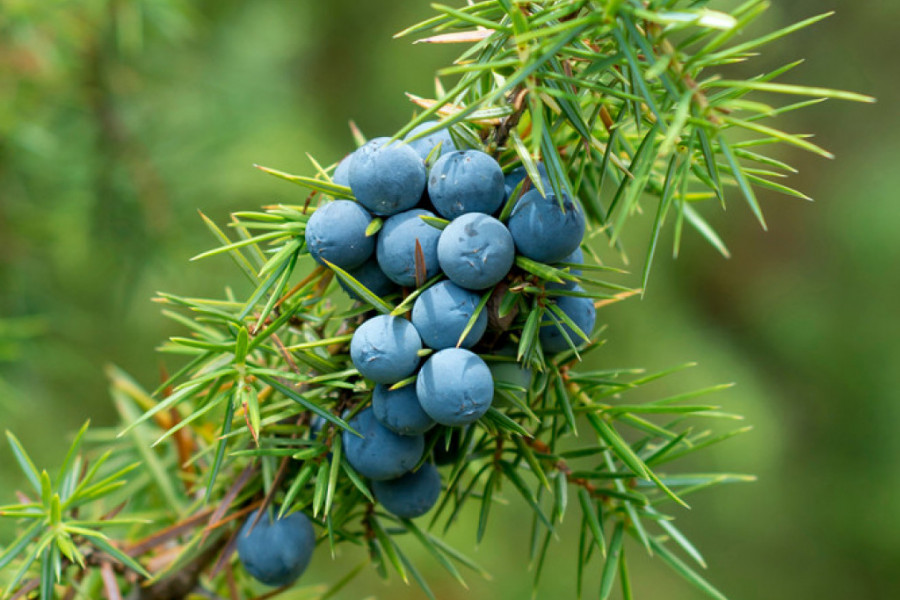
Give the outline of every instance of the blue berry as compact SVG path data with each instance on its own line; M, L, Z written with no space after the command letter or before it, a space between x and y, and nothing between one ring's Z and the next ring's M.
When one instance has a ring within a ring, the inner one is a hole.
M505 361L498 361L489 363L490 371L495 382L501 382L506 383L527 389L530 387L532 376L532 371L517 362ZM510 392L521 399L524 393L516 390L510 390Z
M375 214L383 216L392 215L412 208L418 204L426 184L426 172L424 162L414 150L405 144L397 143L386 145L388 138L376 138L363 146L355 152L349 168L349 178L350 186L357 201Z
M596 316L596 311L591 298L572 296L558 296L553 300L556 304L578 327L585 334L590 336L594 327ZM571 348L556 323L559 317L547 315L543 321L551 321L547 324L542 325L539 331L539 339L545 354L554 354ZM560 324L574 345L578 347L585 343L581 336L566 324L560 321ZM580 286L575 286L572 291L579 292L585 292Z
M491 373L485 362L473 352L464 349L450 348L439 351L431 356L420 370L416 384L416 391L423 410L439 424L450 426L460 426L469 424L477 420L487 412L492 402L494 389Z
M550 282L545 285L546 289L551 290L573 290L577 284L575 281L565 279L563 283ZM568 256L558 262L567 263L583 264L584 261L582 249L579 247ZM561 269L568 269L571 274L576 275L582 275L582 269L575 267L566 267L560 266Z
M238 535L237 542L237 551L241 562L248 573L260 582L270 586L282 586L291 584L304 572L310 562L315 545L315 532L308 518L302 512L296 512L281 519L271 521L267 514L263 514L251 530L251 525L257 516L258 511L249 516Z
M584 256L581 247L579 246L572 252L570 254L559 261L563 263L582 264L584 263ZM582 270L575 267L569 267L571 273L575 275L582 275Z
M431 169L428 181L428 194L437 211L444 217L452 219L466 213L475 212L492 214L498 210L503 203L505 192L503 173L498 163L490 156L475 149L448 153L442 156Z
M375 246L375 237L366 235L366 230L372 219L371 215L357 203L345 200L337 200L321 206L313 213L306 225L305 240L310 253L316 261L323 265L326 260L344 269L349 269L359 266L371 256Z
M406 385L396 390L390 390L388 385L377 384L373 392L372 401L372 408L375 418L385 427L398 434L405 435L416 435L424 433L433 427L435 423L422 409L417 397L414 385Z
M509 197L523 179L527 176L527 172L524 166L518 166L504 176L505 189L507 198ZM536 165L538 172L544 184L545 190L549 190L551 186L545 165L540 161ZM534 184L530 183L528 189L523 191L523 193L535 188Z
M408 436L395 433L380 424L369 407L358 413L348 424L364 437L360 437L346 430L342 434L342 449L350 465L361 475L373 480L381 480L394 479L409 471L418 463L424 452L424 439L422 435Z
M568 197L563 198L564 213L553 192L543 197L538 190L532 190L523 195L511 213L508 223L509 228L519 253L534 260L547 263L558 262L572 253L581 243L585 227L585 219L583 209Z
M472 290L480 290L493 286L506 276L513 264L515 257L515 246L510 231L498 220L482 213L468 213L453 220L442 232L438 244L438 258L441 268L447 275L449 279L461 287Z
M433 213L425 210L415 209L395 215L386 220L378 237L376 254L379 266L388 278L401 286L416 286L415 248L417 239L422 249L427 279L436 275L439 271L437 252L438 241L442 231L421 220L421 216L435 217Z
M436 467L429 463L425 463L417 471L408 473L399 478L390 480L373 482L372 488L376 498L386 510L400 518L414 518L426 514L436 503L441 493L441 478Z
M355 153L355 152L347 155L338 163L332 175L332 181L336 184L349 187L349 170L350 164Z
M350 352L352 362L363 376L377 383L392 384L412 375L419 363L418 351L422 349L421 340L412 323L405 319L388 315L379 315L363 323L356 331L351 339Z
M458 286L450 281L441 281L423 292L415 301L412 312L412 321L425 345L435 349L455 347L479 303L480 299L479 295ZM467 348L474 346L482 338L487 326L487 312L483 308L461 346Z
M437 144L441 143L440 156L456 150L455 145L447 129L441 129L429 135L408 142L409 147L415 150L424 161L427 158ZM427 121L415 127L406 135L405 140L408 140L420 132L431 128L438 123L435 121Z

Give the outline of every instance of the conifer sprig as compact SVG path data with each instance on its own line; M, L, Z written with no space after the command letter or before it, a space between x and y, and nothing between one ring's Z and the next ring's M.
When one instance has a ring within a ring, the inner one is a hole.
M589 243L585 264L546 264L520 255L505 280L484 292L461 340L486 311L496 338L483 343L480 356L493 368L513 368L518 375L497 380L494 404L476 424L431 437L423 458L455 444L463 449L447 467L442 494L428 524L394 516L376 504L370 484L349 463L344 446L351 419L370 403L373 388L349 360L349 341L362 320L377 314L403 316L438 278L427 279L417 258L417 289L380 296L338 265L313 263L303 236L311 217L328 199L353 199L353 189L331 181L332 170L315 163L311 178L259 166L261 170L304 187L294 203L235 213L225 228L201 214L219 245L194 259L228 255L249 290L228 286L221 298L197 298L161 293L156 300L185 331L163 343L159 351L183 356L184 364L151 392L117 369L110 369L111 391L122 426L93 432L93 446L106 451L89 460L80 453L87 427L79 432L56 479L37 469L12 433L11 450L33 489L0 510L0 517L17 521L20 535L0 552L4 597L24 597L35 589L43 600L65 588L70 597L123 596L130 590L144 600L185 596L196 589L212 597L254 597L258 590L233 559L238 524L262 507L283 516L300 509L316 523L320 545L337 554L347 543L365 548L369 558L327 589L309 587L311 597L331 597L370 563L385 577L392 571L436 597L397 538L408 535L461 583L465 570L485 575L484 570L440 538L465 509L477 513L476 541L487 535L500 498L519 495L532 512L532 541L527 553L538 586L549 549L564 517L579 519L577 546L576 576L579 593L592 560L601 574L599 596L608 599L617 580L625 597L631 597L626 556L637 549L652 553L712 599L725 597L699 573L707 566L700 552L673 522L694 492L723 484L750 481L748 474L681 471L675 461L749 430L707 397L727 385L656 398L652 385L691 364L659 372L594 366L602 331L584 332L553 301L566 295L590 298L597 309L644 292L663 228L673 221L676 255L686 224L727 257L727 248L702 213L739 195L765 228L756 190L763 188L806 198L778 181L795 170L768 151L780 143L830 157L804 134L785 133L770 123L780 115L826 99L873 101L860 94L792 85L783 78L798 62L744 81L728 75L728 65L751 60L758 49L827 16L823 15L747 40L742 34L770 3L750 0L728 14L696 1L567 0L524 2L489 0L455 8L435 4L436 16L397 34L424 44L467 44L457 61L443 70L434 98L409 97L422 110L393 137L399 140L417 127L417 138L447 128L457 148L484 147L508 171L521 165L529 176L513 190L498 216L505 221L532 182L542 193L581 198L589 223L588 241L601 236L628 262L621 232L635 213L655 214L636 283ZM558 327L570 349L546 356L538 336L542 326ZM449 222L430 216L426 224L442 230ZM366 235L375 235L384 224L376 218ZM392 385L397 389L414 383L414 376Z

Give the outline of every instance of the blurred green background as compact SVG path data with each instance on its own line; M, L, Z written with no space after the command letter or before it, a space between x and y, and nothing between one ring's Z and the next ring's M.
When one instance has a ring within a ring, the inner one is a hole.
M254 162L293 172L311 173L306 151L328 164L353 147L346 121L352 117L369 136L394 132L412 113L403 91L431 95L433 70L449 61L454 49L413 46L390 38L395 31L430 14L426 3L262 0L82 0L78 2L0 1L0 426L16 431L42 465L59 462L69 433L90 416L97 424L113 423L102 367L113 361L152 388L161 367L153 345L177 332L148 301L155 291L216 295L237 273L225 258L189 264L186 259L213 244L196 210L222 223L230 210L302 198L301 191L250 168ZM734 199L727 212L712 216L733 254L726 262L695 236L688 238L677 262L661 254L645 297L603 310L599 318L610 326L603 364L658 369L695 359L701 366L655 389L656 393L733 380L737 386L716 398L727 410L745 414L754 431L705 455L705 467L757 473L760 482L697 495L678 521L707 556L710 580L734 598L900 598L900 435L900 268L900 213L895 194L900 185L900 114L897 110L900 3L794 0L775 2L760 27L773 28L833 8L838 15L769 48L765 56L741 68L746 75L801 57L809 59L784 80L850 89L878 96L875 106L826 102L780 122L787 131L817 132L816 142L836 152L836 162L784 150L783 157L801 169L788 183L817 199L808 203L760 191L770 230L762 232L744 205ZM450 539L494 573L489 583L472 576L468 593L425 558L423 564L440 598L522 598L530 595L530 577L525 575L527 531L515 506L494 513L486 541L475 551L473 528L459 527ZM631 554L638 598L695 599L695 591L634 547ZM538 597L573 597L576 536L566 529L552 550ZM369 573L341 596L422 597L396 580L386 587ZM358 562L352 551L335 563L321 551L304 581L321 584ZM18 480L5 447L0 453L0 496L6 501ZM635 255L641 254L648 230L635 224L630 242Z

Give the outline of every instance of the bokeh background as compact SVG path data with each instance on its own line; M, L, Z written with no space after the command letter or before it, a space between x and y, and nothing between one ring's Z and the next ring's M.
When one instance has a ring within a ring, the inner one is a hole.
M311 173L306 151L329 163L350 150L349 117L371 136L393 132L412 112L402 92L431 93L433 71L451 58L451 49L415 46L390 35L430 13L426 3L263 0L83 0L75 2L0 1L0 426L16 431L41 465L58 463L69 433L89 417L99 424L113 423L102 367L113 361L151 387L160 377L155 344L178 331L148 301L155 291L216 295L236 275L226 258L188 264L188 258L213 244L196 210L222 222L230 211L279 201L296 202L303 192L250 168L254 162L293 172ZM797 83L845 88L878 96L875 106L829 102L781 120L784 130L817 133L816 142L836 152L835 162L787 150L781 156L801 169L788 183L815 198L814 204L760 191L770 228L763 233L736 197L726 213L710 213L733 253L726 262L696 236L688 238L677 261L661 253L645 297L600 312L610 326L603 364L658 369L695 359L700 366L653 391L658 393L733 380L737 386L716 398L727 410L745 414L755 430L706 454L700 467L757 473L760 481L697 495L678 521L707 556L710 580L734 598L900 598L900 434L900 204L900 147L898 2L776 1L759 26L770 29L833 8L838 15L774 45L742 72L750 74L800 57L809 59L784 79ZM524 598L531 594L526 565L527 529L516 503L494 514L486 541L474 550L474 528L459 527L450 540L493 572L493 582L471 578L468 592L446 577L427 559L422 562L440 598ZM632 546L637 598L689 599L699 594ZM575 537L565 529L551 553L538 597L573 597ZM365 575L340 597L420 598L419 590ZM353 554L334 561L321 551L305 581L322 584L358 562ZM7 501L18 479L5 446L0 452L0 499ZM640 256L648 229L636 224L629 242Z

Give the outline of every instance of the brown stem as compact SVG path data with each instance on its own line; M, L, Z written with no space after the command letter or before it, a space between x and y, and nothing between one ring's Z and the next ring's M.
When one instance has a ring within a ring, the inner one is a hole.
M147 587L139 588L138 600L185 600L188 596L197 586L201 573L210 565L227 542L228 536L219 536L219 538L211 544L196 557L177 572L166 578L162 579Z
M503 120L494 130L494 142L497 151L504 146L511 132L518 124L527 106L526 100L527 96L527 90L520 85L509 94L508 99L513 106L514 112Z

